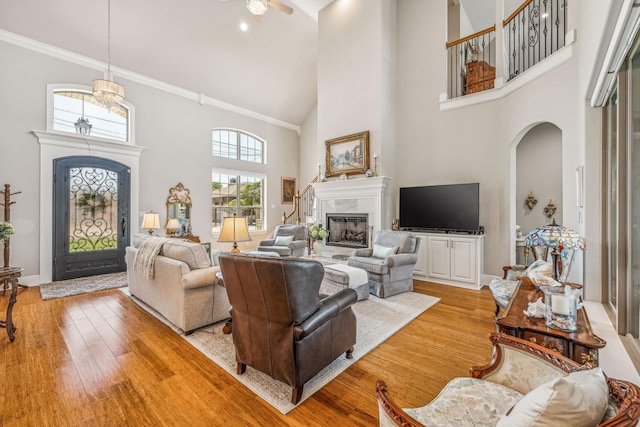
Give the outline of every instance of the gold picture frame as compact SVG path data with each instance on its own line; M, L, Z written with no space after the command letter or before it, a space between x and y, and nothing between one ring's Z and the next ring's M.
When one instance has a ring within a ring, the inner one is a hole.
M370 168L369 156L369 131L362 132L328 140L325 142L326 148L326 177L342 175L363 174Z
M294 200L294 197L296 189L296 178L286 177L281 177L281 204L293 204Z

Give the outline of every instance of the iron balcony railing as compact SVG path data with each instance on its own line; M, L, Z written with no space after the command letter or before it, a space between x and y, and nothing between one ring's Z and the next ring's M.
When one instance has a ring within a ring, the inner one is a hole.
M508 82L565 46L566 40L567 5L565 0L526 0L506 19L502 22L502 29L503 47L496 46L496 25L455 41L446 44L447 54L447 96L451 99L493 88L496 75L496 55L502 55L502 69L497 72Z
M506 81L511 80L531 67L565 46L566 36L566 0L527 0L506 19L503 23L504 44L508 58L508 67L505 73Z
M495 79L495 67L490 64L495 64L495 25L484 30L447 44L448 78L448 98L453 98L491 88Z

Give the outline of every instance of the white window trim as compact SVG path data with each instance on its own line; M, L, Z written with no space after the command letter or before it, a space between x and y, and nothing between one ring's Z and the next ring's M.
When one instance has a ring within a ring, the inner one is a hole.
M262 146L263 162L261 163L248 161L237 158L231 158L220 156L211 156L213 157L221 159L235 160L245 162L248 164L267 165L267 141L257 135L242 129L226 127L211 128L212 134L214 130L215 131L232 131L244 134L262 142ZM211 141L212 147L214 142L212 137ZM238 142L238 151L240 147Z
M255 230L256 233L261 233L267 231L268 218L267 205L267 190L266 192L267 184L267 176L266 174L230 169L220 168L213 165L211 172L215 173L239 176L243 176L255 178L263 180L263 196L262 207L264 214L264 222L263 220L264 228L261 230ZM217 236L221 233L217 232L212 232L212 236Z
M64 91L68 91L92 93L92 88L84 85L70 84L47 84L46 127L46 133L55 134L74 135L67 132L62 132L54 130L53 121L54 123L53 102L54 92ZM82 135L82 139L87 140L91 140L114 144L135 146L135 107L125 100L121 103L128 109L128 116L127 141L122 141L106 138L98 137L90 135Z

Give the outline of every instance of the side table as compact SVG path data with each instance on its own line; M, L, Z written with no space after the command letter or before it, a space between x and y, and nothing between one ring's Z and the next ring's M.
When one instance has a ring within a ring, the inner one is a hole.
M18 267L5 267L0 269L0 281L6 281L11 284L11 292L7 307L5 320L0 320L0 327L5 328L10 342L14 342L16 328L12 319L12 313L13 307L17 300L18 283L18 279L21 275L23 269Z
M577 315L577 331L567 332L546 326L545 319L525 316L524 312L528 307L528 303L536 301L540 297L544 298L543 294L528 277L523 277L520 281L503 315L495 319L498 331L533 342L556 351L569 358L581 364L589 362L598 367L599 362L598 349L606 346L606 341L602 339L593 333L585 308L579 309Z

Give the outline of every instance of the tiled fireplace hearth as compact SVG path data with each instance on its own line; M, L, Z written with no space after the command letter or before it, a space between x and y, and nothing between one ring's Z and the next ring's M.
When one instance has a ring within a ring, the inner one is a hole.
M392 190L390 186L391 178L385 177L371 177L313 183L316 199L316 222L320 222L331 229L331 225L328 217L347 218L348 225L343 223L347 230L337 229L341 235L339 241L330 241L336 237L331 236L325 247L326 255L337 254L349 255L355 247L368 247L371 241L368 234L383 229L390 229L394 211ZM363 236L360 231L366 231L367 235Z

